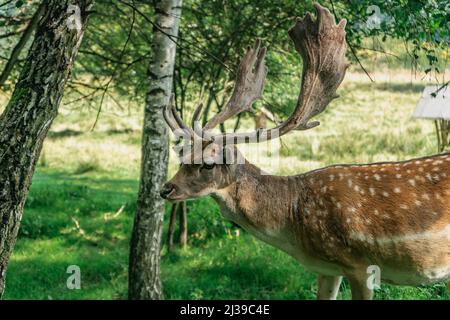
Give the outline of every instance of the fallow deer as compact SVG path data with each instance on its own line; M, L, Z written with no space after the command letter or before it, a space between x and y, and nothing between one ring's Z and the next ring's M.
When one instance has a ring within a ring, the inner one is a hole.
M333 14L316 3L317 18L313 19L309 13L288 31L303 61L302 85L296 108L286 121L271 129L262 129L249 133L211 134L209 130L238 113L250 110L254 101L261 98L267 71L264 61L266 51L257 40L254 47L248 49L239 66L234 91L226 107L209 121L203 129L198 126L189 127L183 123L173 106L168 105L164 111L166 121L172 130L183 130L192 134L193 140L201 143L201 156L193 152L184 156L185 160L176 174L161 190L161 196L170 201L177 201L209 195L219 204L224 217L233 221L260 239L288 253L310 270L318 274L318 299L335 299L343 276L348 277L353 299L372 299L373 291L368 282L368 266L378 266L384 282L403 285L419 285L450 281L450 153L399 162L389 162L360 165L336 165L293 176L277 176L261 174L261 170L247 161L221 164L211 161L225 142L226 148L234 150L234 144L254 139L261 141L272 139L294 130L306 130L317 126L320 122L309 122L311 118L322 112L335 97L335 93L343 78L348 65L345 59L345 19L336 24ZM200 113L200 107L194 114L194 122Z

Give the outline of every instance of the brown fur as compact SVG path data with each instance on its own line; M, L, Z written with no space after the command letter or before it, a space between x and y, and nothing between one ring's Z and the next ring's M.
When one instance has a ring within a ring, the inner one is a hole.
M450 153L402 162L380 163L365 165L337 165L294 176L289 177L262 175L260 169L249 163L242 164L218 165L209 170L200 165L184 165L170 182L176 187L168 199L179 200L211 194L219 204L225 217L232 220L259 238L287 252L320 276L318 298L326 298L325 291L330 293L329 298L335 297L337 290L331 286L339 286L341 274L349 278L354 298L371 298L372 293L366 286L368 265L380 266L382 280L398 284L416 285L450 280Z

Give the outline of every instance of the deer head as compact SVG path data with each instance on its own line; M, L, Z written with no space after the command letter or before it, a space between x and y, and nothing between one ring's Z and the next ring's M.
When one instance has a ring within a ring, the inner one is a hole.
M192 147L182 155L182 165L174 177L162 187L161 196L172 201L178 201L208 195L226 187L237 179L240 171L245 165L245 161L234 146L246 142L259 142L279 137L293 130L308 130L320 124L309 120L323 111L335 96L335 92L343 79L348 65L345 59L345 30L346 20L341 20L339 24L335 24L335 19L328 9L316 4L317 19L313 19L309 13L302 19L297 19L296 23L288 32L303 60L303 69L300 94L295 109L288 119L272 129L260 129L253 132L214 134L211 130L228 119L242 112L251 111L253 103L262 97L265 79L268 71L265 62L266 48L260 46L260 41L256 40L254 46L249 48L240 62L232 96L222 111L211 118L202 129L198 124L197 119L201 112L201 105L195 110L191 128L181 120L172 102L164 109L164 117L172 131L181 133L192 141Z

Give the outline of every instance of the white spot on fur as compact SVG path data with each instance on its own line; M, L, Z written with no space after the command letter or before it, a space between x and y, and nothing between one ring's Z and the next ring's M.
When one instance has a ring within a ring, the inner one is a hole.
M395 187L397 188L394 188L394 193L401 193L401 191L399 187Z
M375 189L372 187L370 187L369 190L370 193L373 197L375 194Z
M380 175L376 174L374 174L373 178L374 176L375 180L380 181L381 179Z
M416 185L415 180L411 179L409 179L408 182L414 187Z

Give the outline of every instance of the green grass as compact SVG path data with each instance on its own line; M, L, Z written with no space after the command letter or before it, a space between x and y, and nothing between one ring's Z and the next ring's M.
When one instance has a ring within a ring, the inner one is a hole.
M63 111L52 128L55 132L46 141L26 205L18 240L8 270L5 299L125 299L127 295L127 274L129 241L136 204L139 170L140 132L134 129L140 115L135 115L131 123L116 123L109 115L96 132L89 132L91 121L85 116L76 115ZM187 248L169 253L163 248L161 266L165 297L169 299L314 299L316 290L315 276L286 254L259 241L243 231L236 237L236 227L222 219L215 203L209 197L188 203L189 243ZM341 97L319 118L323 125L311 131L296 133L283 139L282 158L279 173L297 173L334 163L405 159L435 153L436 145L432 122L414 121L410 117L423 87L422 83L395 82L370 84L363 78L352 74L340 90ZM450 299L444 282L436 285L416 288L385 285L375 293L375 299ZM81 290L66 289L67 269L68 265L78 265L81 269ZM350 299L350 292L348 284L344 281L338 299ZM251 121L244 121L244 125L251 126ZM171 174L177 165L171 164Z

